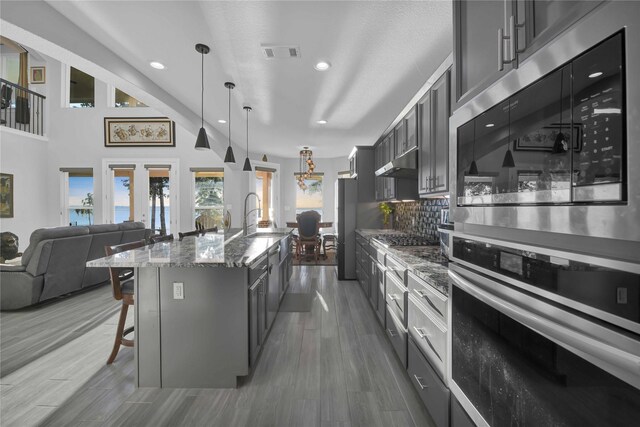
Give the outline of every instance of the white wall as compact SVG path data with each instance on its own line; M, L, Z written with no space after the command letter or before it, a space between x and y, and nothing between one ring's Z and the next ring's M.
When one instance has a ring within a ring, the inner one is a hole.
M8 130L5 126L0 126L0 169L2 173L13 174L14 184L14 218L0 218L0 231L10 231L18 235L20 251L26 250L31 232L38 227L57 225L57 223L48 223L47 212L58 210L58 203L49 206L47 178L47 141L27 136L21 132Z

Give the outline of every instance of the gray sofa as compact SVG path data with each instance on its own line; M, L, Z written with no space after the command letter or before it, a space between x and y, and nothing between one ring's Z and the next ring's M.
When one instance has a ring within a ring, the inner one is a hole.
M20 265L12 266L0 265L0 310L11 310L33 305L63 295L103 283L109 280L108 268L90 268L84 267L87 261L105 256L104 246L115 245L145 239L150 236L150 230L144 228L144 224L140 222L69 227L44 228L35 230L31 235L29 245L23 254Z

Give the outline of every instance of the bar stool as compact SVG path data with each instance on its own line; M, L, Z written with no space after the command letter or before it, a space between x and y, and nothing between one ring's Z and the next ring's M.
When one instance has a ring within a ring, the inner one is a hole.
M173 233L168 235L161 236L159 235L150 237L149 242L151 244L159 243L160 242L173 241L174 239Z
M323 241L322 245L323 247L323 253L326 260L327 257L327 249L335 251L337 247L336 242L336 238L335 234L329 233L327 233L322 235Z
M196 230L195 230L187 232L179 232L179 240L182 241L184 237L193 236L197 236L201 234L202 232L202 230L198 229Z
M121 346L134 347L134 340L126 339L127 335L134 331L134 326L124 329L129 306L133 306L135 302L134 295L134 277L126 272L131 270L126 268L109 267L109 270L114 298L122 302L113 349L106 363L111 364L115 359ZM114 246L105 246L105 251L107 256L146 246L145 241L141 240L133 242Z

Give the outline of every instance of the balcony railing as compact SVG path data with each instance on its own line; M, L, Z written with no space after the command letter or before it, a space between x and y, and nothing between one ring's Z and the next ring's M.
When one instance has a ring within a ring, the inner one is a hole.
M1 98L0 125L27 132L38 135L44 135L44 101L46 97L28 89L3 79L0 79L1 89Z

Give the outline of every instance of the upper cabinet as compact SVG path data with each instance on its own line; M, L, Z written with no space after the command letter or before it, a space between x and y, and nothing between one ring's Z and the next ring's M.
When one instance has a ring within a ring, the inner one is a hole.
M466 0L454 1L454 64L455 92L453 97L456 109L477 95L540 48L604 1L576 0L488 0L484 1Z
M404 120L401 120L394 129L395 142L395 146L391 156L392 159L397 157L403 153L406 146L406 129Z
M417 108L413 107L402 121L405 123L405 130L406 134L404 150L403 148L402 153L403 154L417 146L417 136L418 132L417 127Z
M448 192L448 173L449 163L448 158L450 103L450 73L448 69L434 84L429 91L418 103L419 122L420 128L418 141L419 145L419 161L418 187L420 195L432 195Z

